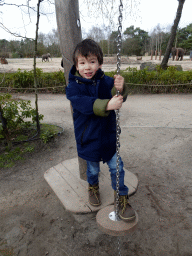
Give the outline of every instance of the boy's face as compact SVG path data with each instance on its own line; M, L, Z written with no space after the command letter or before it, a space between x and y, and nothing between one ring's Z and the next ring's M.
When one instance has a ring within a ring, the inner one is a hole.
M97 57L94 55L90 55L86 58L83 56L79 55L77 58L77 63L76 68L79 72L79 73L83 78L90 79L93 77L98 69L102 67L101 66L98 61Z

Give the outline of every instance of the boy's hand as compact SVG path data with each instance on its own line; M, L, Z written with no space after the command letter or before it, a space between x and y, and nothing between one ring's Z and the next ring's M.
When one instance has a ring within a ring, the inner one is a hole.
M114 85L116 89L116 90L120 91L120 93L123 91L124 79L123 77L119 75L115 75L114 77L115 81L114 79Z
M116 94L108 103L106 109L107 110L116 110L121 108L122 106L123 100L123 96L121 95L117 96Z

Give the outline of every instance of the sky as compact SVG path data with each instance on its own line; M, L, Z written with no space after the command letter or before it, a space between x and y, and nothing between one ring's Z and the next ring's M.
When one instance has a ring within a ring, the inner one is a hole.
M135 27L139 27L144 30L150 32L159 24L162 29L165 30L172 25L175 17L178 5L178 0L140 0L140 4L134 5L134 0L123 0L124 7L123 18L123 31L128 27L132 25ZM8 5L10 6L0 6L0 39L15 40L19 39L8 33L2 28L2 23L9 31L31 38L35 38L36 20L36 13L30 10L30 18L26 8L20 8ZM117 24L118 22L117 15L113 14L111 20L108 15L105 15L109 18L98 16L101 12L94 9L91 4L89 6L84 3L89 2L93 3L95 1L79 0L81 26L84 33L89 31L92 26L102 27L105 23L105 26L110 25L112 30L117 30ZM46 34L57 28L55 10L54 4L47 4L46 1L41 3L41 12L46 14L40 16L39 32ZM192 17L191 13L192 9L192 0L186 0L183 9L181 20L180 19L179 27L184 27L191 23L192 23ZM30 0L30 5L36 8L37 4L37 0ZM16 4L26 4L27 0L17 0ZM118 6L113 7L116 12L118 15ZM13 0L4 0L8 3L13 3ZM120 1L116 0L117 4L118 5ZM54 3L54 0L48 0L50 1ZM132 9L130 6L132 1Z

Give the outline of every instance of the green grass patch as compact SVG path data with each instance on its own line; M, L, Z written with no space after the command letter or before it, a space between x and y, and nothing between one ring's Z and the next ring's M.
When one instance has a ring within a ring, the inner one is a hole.
M17 147L13 149L12 148L9 152L6 148L0 155L0 168L8 168L13 167L16 161L20 160L24 160L23 153L24 155L24 152L22 148L26 146L23 145L22 147Z
M41 132L40 137L44 143L46 143L53 137L60 132L61 132L61 128L57 126L48 124L42 124L41 128Z

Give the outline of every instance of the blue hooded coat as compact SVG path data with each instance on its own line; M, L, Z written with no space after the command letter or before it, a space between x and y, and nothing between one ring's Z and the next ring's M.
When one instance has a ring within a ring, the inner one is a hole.
M116 151L116 118L115 111L106 111L106 108L109 101L116 92L114 85L114 79L105 75L103 71L100 69L97 71L95 76L91 79L86 79L79 76L76 70L76 66L73 66L69 74L69 83L66 89L66 96L71 102L73 110L73 114L75 135L77 146L77 150L79 157L89 161L97 162L101 161L106 162L112 158ZM123 94L126 98L127 93L124 88Z

